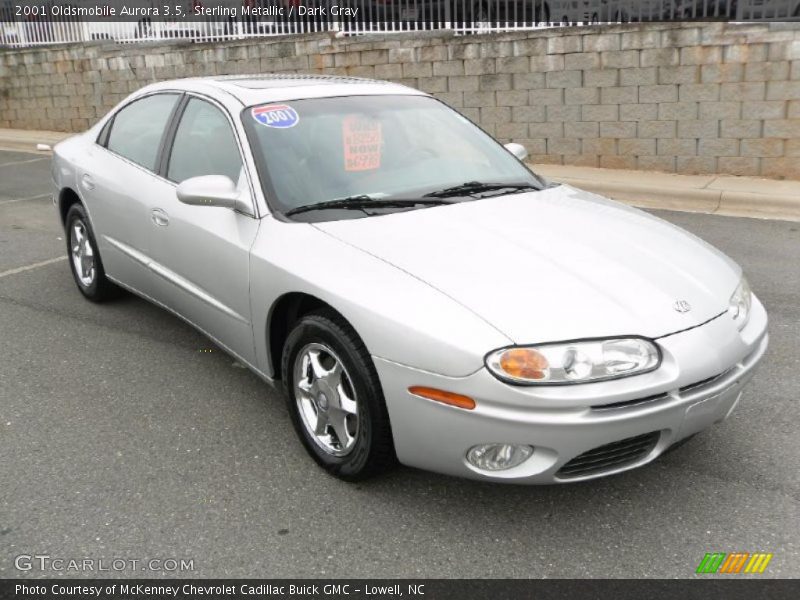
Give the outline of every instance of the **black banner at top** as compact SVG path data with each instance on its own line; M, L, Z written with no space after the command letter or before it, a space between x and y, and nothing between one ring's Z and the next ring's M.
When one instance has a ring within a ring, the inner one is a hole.
M744 21L755 20L778 21L800 20L800 0L0 0L0 22L201 22L224 23L241 22L268 25L277 22L335 23L430 24L465 26L491 26L518 27L582 23L654 22L699 20Z

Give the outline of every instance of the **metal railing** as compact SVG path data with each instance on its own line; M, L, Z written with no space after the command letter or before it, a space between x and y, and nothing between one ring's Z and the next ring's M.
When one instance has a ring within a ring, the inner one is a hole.
M131 0L104 3L110 7L142 10L136 15L100 15L87 13L103 2L96 0L0 0L0 46L20 47L105 40L128 43L173 39L201 42L326 31L334 31L344 35L365 33L448 29L460 33L500 32L565 25L646 21L695 20L800 20L800 0L169 0ZM172 15L154 15L151 10L171 4Z

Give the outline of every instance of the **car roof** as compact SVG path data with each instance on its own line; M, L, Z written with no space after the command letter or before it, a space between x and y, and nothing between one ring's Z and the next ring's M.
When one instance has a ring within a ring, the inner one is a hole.
M248 106L267 102L316 98L361 95L427 95L422 92L406 86L384 81L345 76L302 74L256 74L252 75L232 75L182 79L166 81L148 86L141 92L150 92L162 89L180 89L208 94L216 97L225 96L239 100L244 106Z

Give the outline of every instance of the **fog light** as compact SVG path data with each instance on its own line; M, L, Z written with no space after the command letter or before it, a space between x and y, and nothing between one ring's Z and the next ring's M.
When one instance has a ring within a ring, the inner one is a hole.
M529 458L533 452L533 447L525 445L493 443L479 445L472 447L467 454L467 460L475 467L482 470L493 471L506 470L519 465Z

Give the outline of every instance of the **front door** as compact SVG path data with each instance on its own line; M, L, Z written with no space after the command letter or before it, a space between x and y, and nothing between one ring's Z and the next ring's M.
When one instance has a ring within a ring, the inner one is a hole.
M255 362L254 344L249 295L249 261L250 251L259 227L259 220L253 216L227 208L187 205L179 202L174 188L185 179L205 175L224 175L233 180L252 207L250 188L244 170L240 151L232 126L222 108L198 97L188 97L178 122L163 173L173 186L171 194L161 197L152 210L153 217L150 240L157 299L180 314L251 364Z

